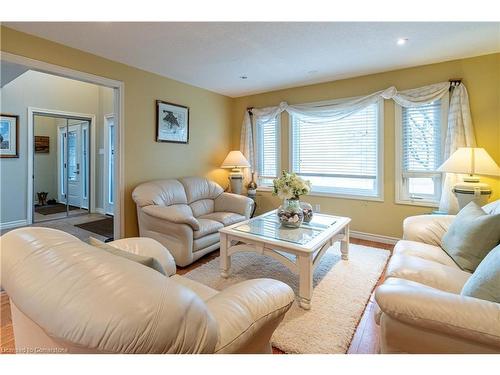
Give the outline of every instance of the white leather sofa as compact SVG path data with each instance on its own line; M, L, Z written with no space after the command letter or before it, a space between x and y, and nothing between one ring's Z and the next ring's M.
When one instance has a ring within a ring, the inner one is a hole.
M152 181L141 184L134 189L132 196L137 206L137 211L140 236L155 239L164 245L172 254L178 266L187 266L204 255L219 248L220 244L219 229L249 218L253 207L253 202L250 198L239 195L224 192L221 186L205 178L197 177L187 177L183 178Z
M230 287L220 292L181 276L175 275L176 266L170 253L157 241L147 238L130 238L110 242L111 246L127 251L156 258L168 276L140 264L92 246L67 233L52 229L33 227L11 231L1 237L1 282L10 299L16 349L21 353L260 353L271 352L269 339L293 301L295 295L290 287L279 281L267 279L249 280Z
M471 274L460 269L441 247L441 240L455 216L451 215L422 215L407 218L404 222L404 239L398 242L395 247L387 268L385 282L375 291L375 297L379 310L376 318L381 330L380 344L382 353L500 353L500 304L488 301L460 295L463 286ZM487 213L500 213L500 200L482 207Z

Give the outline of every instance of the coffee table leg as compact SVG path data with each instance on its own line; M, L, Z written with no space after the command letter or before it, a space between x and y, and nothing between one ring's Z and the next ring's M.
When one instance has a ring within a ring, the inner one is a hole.
M313 271L312 254L306 254L298 257L299 275L299 306L308 311L311 307L311 302L313 290Z
M344 260L348 260L349 252L349 225L347 225L344 229L344 239L340 242L341 258Z
M223 233L220 233L220 271L221 277L226 278L230 277L229 276L229 272L231 265L231 259L229 255L228 257L228 242L227 235Z

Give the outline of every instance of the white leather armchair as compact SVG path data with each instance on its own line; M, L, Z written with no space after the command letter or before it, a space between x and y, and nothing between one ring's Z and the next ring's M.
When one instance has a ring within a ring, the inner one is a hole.
M385 282L375 291L375 297L379 310L376 318L381 330L381 352L386 353L500 353L500 304L475 298L460 295L463 286L471 274L461 270L447 254L440 247L442 238L455 216L449 215L422 215L407 218L404 222L404 239L397 243L387 269ZM487 213L500 213L500 200L482 207Z
M33 353L262 353L271 351L270 340L272 334L293 302L294 294L290 287L276 280L260 279L245 281L219 292L182 276L175 275L175 265L172 257L166 249L156 241L148 238L133 238L114 241L110 245L133 253L156 257L168 276L140 264L89 245L66 233L53 229L33 227L11 231L1 237L1 281L10 299L16 348L20 352Z
M137 206L137 211L140 236L153 238L167 247L172 254L178 266L187 266L204 255L219 248L220 242L219 229L244 220L250 217L254 203L250 198L239 195L224 192L218 184L205 178L197 177L184 177L186 178L152 181L144 183L134 189L132 196Z

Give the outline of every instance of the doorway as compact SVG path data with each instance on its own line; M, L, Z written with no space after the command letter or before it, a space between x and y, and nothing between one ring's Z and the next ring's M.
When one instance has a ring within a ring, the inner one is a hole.
M32 112L33 124L33 142L34 146L33 163L33 222L39 222L90 213L92 191L90 182L93 178L94 173L91 167L91 149L90 151L93 117L78 117L69 115L46 112Z

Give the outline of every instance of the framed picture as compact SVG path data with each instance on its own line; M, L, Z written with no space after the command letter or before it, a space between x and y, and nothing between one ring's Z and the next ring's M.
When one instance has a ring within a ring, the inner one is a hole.
M18 127L19 117L15 115L0 114L0 158L19 158L18 149Z
M35 135L34 140L35 153L49 153L50 151L49 144L50 146L50 137L48 136L36 136Z
M189 109L188 107L157 100L156 103L156 120L157 124L156 139L157 142L163 142L182 143L187 144L189 140Z

